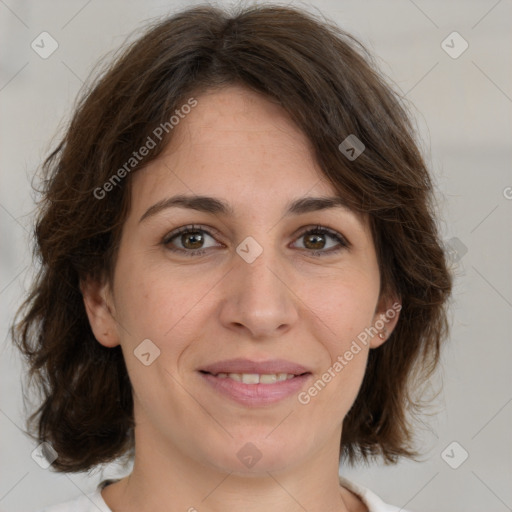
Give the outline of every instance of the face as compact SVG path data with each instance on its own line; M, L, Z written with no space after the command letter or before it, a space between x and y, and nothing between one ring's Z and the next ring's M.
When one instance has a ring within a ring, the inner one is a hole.
M89 318L97 340L107 347L121 345L134 392L136 428L158 443L162 451L176 452L199 463L229 471L247 472L272 471L303 463L327 448L338 449L343 419L356 398L364 373L368 351L383 342L376 334L361 336L393 303L379 300L380 280L377 259L367 221L341 205L328 208L290 206L299 199L336 197L335 189L323 177L308 142L278 105L246 89L233 86L197 96L197 105L174 129L174 137L162 156L133 175L131 208L124 225L112 284L86 283L83 288ZM171 201L177 195L196 200L195 205ZM245 456L262 456L254 468ZM385 324L389 334L396 321L396 317ZM215 199L197 201L200 195Z

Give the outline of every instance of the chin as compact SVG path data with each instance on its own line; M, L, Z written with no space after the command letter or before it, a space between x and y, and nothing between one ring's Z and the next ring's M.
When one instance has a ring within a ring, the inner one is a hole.
M207 454L208 462L219 470L226 472L247 476L259 476L264 475L268 472L278 472L284 470L294 464L295 457L304 451L304 442L291 443L289 436L269 436L269 430L265 429L264 433L248 435L238 435L223 444L219 444L217 449L210 446Z

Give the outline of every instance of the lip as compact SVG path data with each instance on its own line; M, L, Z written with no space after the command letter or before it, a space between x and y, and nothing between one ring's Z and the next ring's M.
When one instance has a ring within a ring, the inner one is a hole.
M217 362L198 369L201 371L213 374L224 373L246 373L269 374L285 373L299 375L306 373L311 373L311 370L299 364L281 359L275 359L258 362L243 358L236 358Z
M216 391L222 395L240 404L247 406L262 406L276 403L298 393L312 375L311 371L302 365L282 359L275 359L258 362L242 358L237 358L218 362L199 368L199 375ZM214 376L219 373L272 374L286 373L296 375L290 379L269 384L247 384L227 378L221 378Z
M222 395L242 405L253 407L274 404L291 396L296 395L311 377L311 373L299 375L287 380L270 384L246 384L227 378L220 378L208 373L199 372L199 374L213 389Z

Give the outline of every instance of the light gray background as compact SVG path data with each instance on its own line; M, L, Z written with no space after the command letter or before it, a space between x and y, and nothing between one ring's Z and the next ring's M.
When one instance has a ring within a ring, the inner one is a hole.
M417 512L496 511L512 510L512 468L511 427L512 409L510 317L512 312L511 255L512 174L511 169L512 69L511 0L453 1L438 0L348 1L323 0L301 6L319 10L359 38L377 55L381 67L414 105L425 153L434 173L439 192L442 234L446 244L455 248L453 263L457 279L451 311L452 334L443 356L444 391L434 404L440 414L423 420L432 426L420 433L426 454L424 463L403 462L393 467L342 469L343 474L373 489L387 501ZM1 321L1 392L0 417L1 445L0 511L29 511L92 491L100 478L117 473L114 465L86 474L61 475L41 468L30 457L35 446L23 435L24 415L20 385L22 368L19 357L11 347L7 327L33 272L29 244L34 199L29 183L43 157L47 154L58 127L69 114L81 84L100 57L120 46L133 29L143 27L144 21L184 6L184 1L31 1L0 0L0 28L1 182L0 199L1 273L0 277ZM42 31L48 31L59 44L57 51L44 61L29 46ZM469 43L469 48L455 60L442 49L441 42L455 30ZM446 458L453 464L461 461L465 450L470 456L456 469L452 469L440 455L453 440L460 444Z

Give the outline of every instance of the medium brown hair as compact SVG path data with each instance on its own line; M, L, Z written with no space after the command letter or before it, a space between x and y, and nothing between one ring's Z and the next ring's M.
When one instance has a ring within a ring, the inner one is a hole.
M231 11L209 6L193 7L153 24L139 39L127 46L91 85L84 89L64 137L43 164L44 187L35 228L35 253L40 261L40 272L12 327L13 340L25 356L41 396L39 407L26 422L31 435L39 442L48 441L58 453L53 469L68 472L83 471L134 452L134 430L132 391L120 345L109 349L97 342L89 325L79 285L84 278L112 278L120 232L130 206L131 173L154 160L170 140L172 129L139 165L135 166L98 199L98 192L163 123L194 94L231 84L242 84L279 102L310 140L323 174L355 211L368 215L381 273L381 294L399 297L402 303L400 318L388 341L370 352L365 376L356 400L344 420L340 455L351 463L381 455L387 463L396 462L400 456L415 457L411 419L422 404L414 391L429 378L439 362L441 344L448 334L446 304L453 287L435 220L433 183L413 136L414 132L402 97L387 84L364 46L327 19L294 8L265 4ZM355 135L366 147L356 159L350 160L338 148L348 135Z

